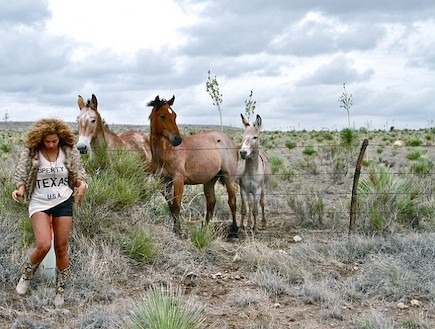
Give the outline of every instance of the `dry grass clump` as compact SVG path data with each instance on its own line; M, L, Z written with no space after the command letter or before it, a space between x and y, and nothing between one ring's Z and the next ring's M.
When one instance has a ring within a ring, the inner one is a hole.
M362 299L370 298L387 300L392 302L402 300L408 301L412 299L423 299L429 301L434 300L435 296L435 269L433 265L435 261L435 238L431 235L425 235L423 240L421 236L414 235L413 237L401 236L391 237L382 244L378 242L379 249L377 253L370 253L360 261L364 264L349 283L350 290L357 294L363 294Z

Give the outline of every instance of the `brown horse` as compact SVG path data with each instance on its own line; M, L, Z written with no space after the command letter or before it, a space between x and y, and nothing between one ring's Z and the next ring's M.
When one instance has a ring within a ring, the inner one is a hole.
M181 136L176 122L176 114L171 108L175 99L175 95L168 101L161 99L157 97L147 105L153 107L150 117L150 140L152 156L151 169L162 176L167 183L166 197L174 222L174 232L181 236L180 211L184 188L184 184L189 185L203 184L203 188L206 199L206 214L205 219L207 224L213 216L216 201L214 188L216 181L220 180L226 187L228 195L228 202L232 215L232 224L230 230L231 237L238 237L238 230L236 219L236 205L235 182L237 171L238 154L237 145L224 133L217 131L209 131L187 136Z
M238 171L241 197L242 202L241 211L241 218L240 227L244 229L244 222L247 214L247 227L251 230L255 232L258 212L258 203L261 207L262 221L262 226L266 227L266 222L264 206L264 201L265 189L270 180L271 170L266 154L260 148L260 131L262 123L261 117L258 114L252 127L241 113L242 121L245 127L242 145L240 152L241 159L239 162L239 167ZM253 223L252 225L251 216L253 217Z
M98 103L96 96L92 93L92 98L85 103L83 98L79 95L78 98L78 105L80 109L80 112L77 118L79 133L79 138L76 146L82 154L89 152L91 157L93 157L96 150L106 147L109 150L113 150L122 148L139 151L149 161L151 157L151 153L149 139L144 133L137 131L127 131L118 136L118 135L111 131L102 119L100 114L97 109Z

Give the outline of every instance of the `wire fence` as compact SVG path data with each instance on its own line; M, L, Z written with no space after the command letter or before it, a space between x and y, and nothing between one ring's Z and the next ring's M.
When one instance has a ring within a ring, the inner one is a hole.
M263 148L269 155L269 161L278 159L283 161L283 165L278 165L280 168L269 174L272 181L287 181L291 183L298 179L321 181L329 181L336 177L351 177L355 171L356 155L348 156L345 171L338 168L332 168L332 165L324 164L321 165L314 163L326 157L321 150L326 150L331 148L331 144L319 144L314 146L319 151L309 156L303 156L293 163L287 158L297 153L302 154L301 149L312 146L312 144L306 144L304 145L298 145L290 149L284 146L278 146L271 148ZM400 159L409 166L403 165L398 169L392 165L387 173L378 171L372 167L363 167L360 174L363 179L375 176L381 176L386 174L391 176L404 177L411 180L414 177L419 179L432 180L435 173L435 166L433 160L435 156L435 145L426 144L416 147L401 147L409 149L426 149L422 154L428 162L424 172L414 172L410 166L417 161L407 159L405 153L395 157ZM303 191L279 191L271 189L266 189L266 195L275 197L316 195L316 193ZM390 145L375 143L369 143L367 153L377 154L379 158L383 155L376 152L376 148L381 147L398 151L398 147ZM2 153L0 149L0 153L5 157L11 156L17 159L22 150L7 150ZM304 160L311 161L317 168L304 169L300 162ZM351 190L335 191L334 195L340 195L347 196L352 194ZM371 192L371 194L389 194L396 195L402 193L395 191L384 191L382 192ZM432 195L433 190L420 192L421 194ZM110 154L121 152L118 150L105 150ZM122 152L132 152L137 153L137 150L122 150ZM201 152L209 149L197 149L194 151ZM368 193L359 192L360 196ZM380 165L383 160L379 160ZM326 198L329 195L325 193ZM394 165L394 160L391 161Z
M398 202L404 198L416 205L413 216L426 216L430 207L435 215L435 163L435 145L427 144L415 146L395 146L391 143L378 143L368 143L361 169L356 168L358 157L358 146L354 146L352 151L346 146L324 143L315 144L305 143L291 147L281 146L266 147L262 148L268 155L272 170L270 177L271 184L265 190L266 213L276 217L310 217L320 221L326 218L358 218L367 218L375 212L371 205L358 202L358 207L352 207L353 197L357 201L371 199L372 203L381 200L390 200L377 204L376 216L389 217L396 217L401 210L387 202ZM201 186L185 186L183 207L195 207L194 212L199 214L205 206L203 199L204 193ZM12 172L22 151L15 146L11 149L0 151L1 159L14 158L5 166ZM385 180L391 182L379 189L375 187L369 190L353 189L356 172L359 176L359 184L376 183L376 181ZM215 211L229 213L224 204L228 193L223 186L217 185L216 196L222 200L222 206ZM138 152L134 150L106 150L109 159L123 152ZM155 191L149 196L162 198L164 191ZM303 154L306 147L314 147L315 153ZM93 161L88 154L82 158L87 165ZM416 167L420 160L422 164L421 169ZM405 185L395 185L399 181ZM99 178L95 176L90 180ZM196 149L197 152L205 151Z

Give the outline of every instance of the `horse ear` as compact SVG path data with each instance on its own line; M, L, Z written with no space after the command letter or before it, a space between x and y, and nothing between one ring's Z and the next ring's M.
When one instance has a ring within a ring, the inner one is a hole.
M98 102L96 97L93 93L92 95L91 102L91 108L95 110L96 111L98 106Z
M246 127L250 126L249 122L247 121L243 115L244 114L240 114L241 116L243 125Z
M85 103L83 98L81 97L83 96L78 95L78 105L80 110L85 107Z
M254 127L255 127L259 130L261 129L262 123L262 119L258 114L256 117L256 122L255 120Z
M171 106L172 106L175 100L175 95L173 95L173 96L167 103Z
M159 106L160 100L160 99L158 94L155 98L154 104L155 102L154 106L157 107Z

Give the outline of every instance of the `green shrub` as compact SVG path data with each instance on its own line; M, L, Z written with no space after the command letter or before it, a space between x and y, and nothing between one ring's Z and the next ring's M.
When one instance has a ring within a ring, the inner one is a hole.
M32 246L35 242L35 240L32 225L30 218L23 218L20 223L20 229L22 233L21 237L21 241L23 245L23 246L27 247Z
M428 175L434 172L435 170L435 166L434 162L425 156L419 156L416 161L412 163L411 167L411 171L419 175Z
M91 203L94 206L102 206L106 205L108 209L118 209L133 205L139 201L146 201L160 189L163 185L162 181L151 176L145 170L145 163L137 153L132 151L113 151L109 159L108 153L101 151L92 159L85 159L85 164L88 175L92 177L90 186L86 196L86 201Z
M407 153L407 159L412 160L416 160L418 159L426 153L422 150L418 149L414 149Z
M272 174L276 174L280 172L284 167L284 163L281 157L280 157L276 155L272 155L269 159L269 164L270 162Z
M3 144L5 143L1 144L0 145L0 152L4 153L8 153L12 150L12 146L8 144Z
M406 143L407 146L411 146L415 147L416 146L420 146L422 145L422 141L418 139L410 139L412 140L408 140Z
M309 156L314 154L317 153L317 152L312 145L308 145L303 149L302 153L305 155L308 155Z
M297 145L293 140L289 139L288 138L285 142L285 146L289 149L294 149Z

